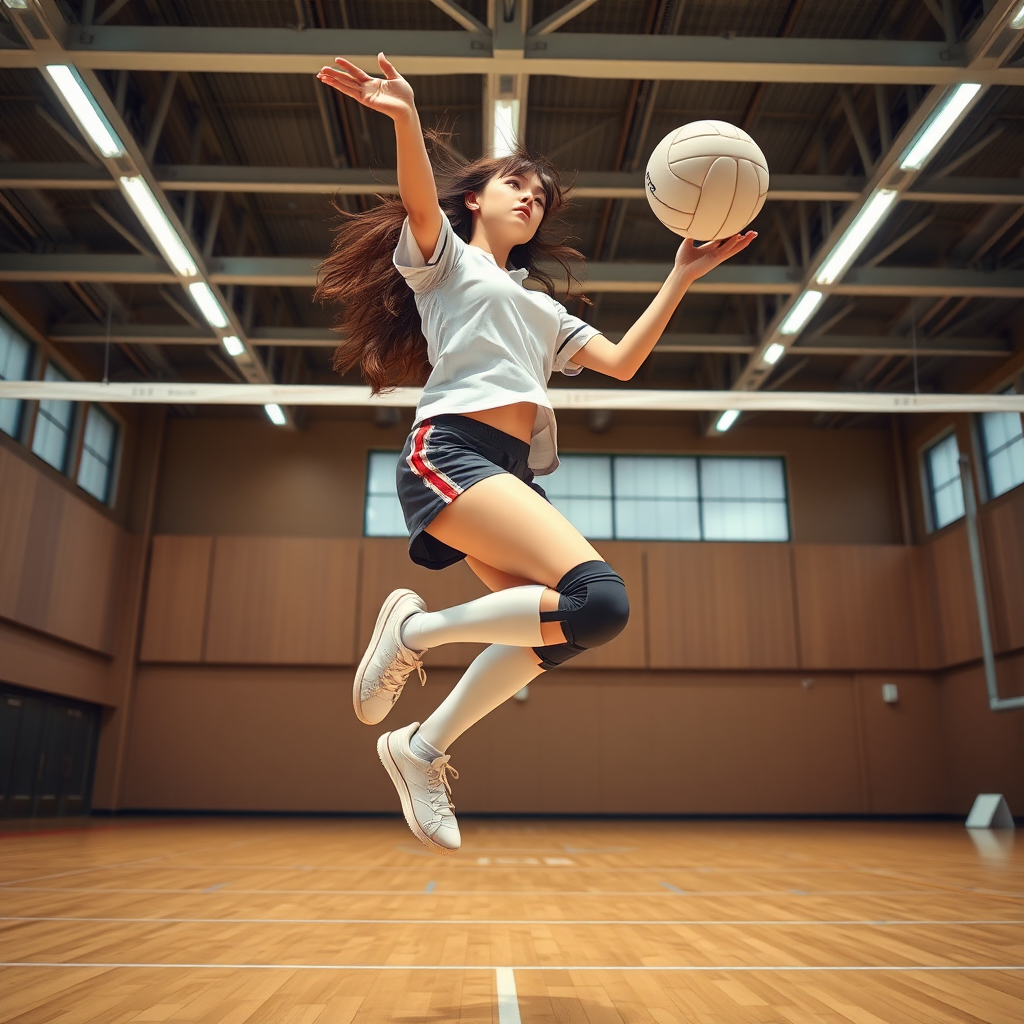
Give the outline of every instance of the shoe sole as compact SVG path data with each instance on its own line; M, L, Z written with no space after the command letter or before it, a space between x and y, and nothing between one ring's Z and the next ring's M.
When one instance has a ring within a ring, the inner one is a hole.
M427 835L419 824L413 811L411 794L398 765L391 752L388 743L391 733L385 733L377 740L377 750L380 761L391 778L399 794L404 818L414 835L431 851L443 856L449 856L458 851L446 848L436 843Z
M378 616L370 642L358 666L353 685L353 706L356 716L361 723L369 725L378 725L383 719L372 721L366 718L362 713L360 697L361 681L370 661L378 647L387 621L394 608L402 597L409 594L416 596L413 591L406 589L400 589L392 592L385 601ZM391 712L389 708L384 717Z

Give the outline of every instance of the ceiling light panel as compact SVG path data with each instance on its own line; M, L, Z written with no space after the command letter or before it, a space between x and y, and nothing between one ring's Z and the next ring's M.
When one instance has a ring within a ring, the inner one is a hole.
M56 64L46 66L47 74L66 102L78 126L94 144L105 158L123 157L125 151L120 139L105 117L75 68L69 65Z
M207 321L213 328L225 328L228 324L228 319L209 286L205 282L199 281L188 285L188 289L193 299Z
M823 292L811 289L804 292L786 315L779 327L779 332L784 335L796 334L800 332L813 315L824 298Z
M898 195L897 191L889 189L876 190L846 230L840 240L824 262L815 278L815 282L820 285L830 285L842 276L876 230Z
M915 140L904 154L899 165L901 170L920 170L948 135L961 116L973 102L981 91L981 85L976 83L962 83L956 87L934 111Z
M722 432L729 430L739 416L739 410L727 410L721 415L716 423L715 428L717 431Z
M192 257L143 178L122 176L119 180L120 187L150 236L178 275L184 277L197 277L198 269Z

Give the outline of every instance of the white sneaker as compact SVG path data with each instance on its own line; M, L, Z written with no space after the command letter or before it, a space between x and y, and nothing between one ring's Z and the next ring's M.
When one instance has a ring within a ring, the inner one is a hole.
M410 750L410 740L420 723L413 723L407 727L384 734L378 739L377 748L380 759L398 790L405 818L414 835L431 850L447 856L461 847L461 836L450 798L451 790L446 774L458 779L458 772L449 765L449 755L444 755L430 762L420 759Z
M353 688L353 705L357 717L363 724L376 725L383 720L396 702L411 672L416 669L422 686L426 681L426 674L422 666L421 654L405 646L402 642L400 633L403 622L412 615L426 610L424 601L413 590L399 589L392 592L384 602L377 619L371 640L356 671Z

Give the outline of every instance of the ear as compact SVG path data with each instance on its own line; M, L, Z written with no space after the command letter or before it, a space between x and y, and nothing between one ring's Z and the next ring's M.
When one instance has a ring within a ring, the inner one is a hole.
M476 211L480 209L479 201L475 192L470 191L465 194L464 199L465 206L472 211Z

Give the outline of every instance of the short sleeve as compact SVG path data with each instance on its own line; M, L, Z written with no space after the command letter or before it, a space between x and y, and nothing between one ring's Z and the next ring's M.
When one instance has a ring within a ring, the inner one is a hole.
M572 357L592 338L598 335L600 331L582 320L570 314L563 305L552 299L555 308L559 318L559 328L555 348L555 354L553 362L553 371L558 371L571 376L579 374L583 367L571 361Z
M424 257L411 230L408 217L404 221L393 257L394 266L402 275L414 293L421 294L437 287L444 281L459 263L466 243L455 234L448 217L442 214L441 229L434 251L428 260Z

